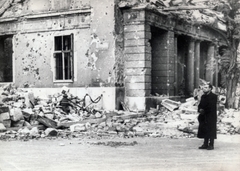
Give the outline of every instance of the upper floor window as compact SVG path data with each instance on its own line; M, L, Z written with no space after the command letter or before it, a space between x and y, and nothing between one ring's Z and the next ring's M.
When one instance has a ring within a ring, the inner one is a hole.
M73 59L74 61L73 54L73 34L69 35L59 36L54 37L54 49L55 67L55 80L58 81L72 81L73 79Z

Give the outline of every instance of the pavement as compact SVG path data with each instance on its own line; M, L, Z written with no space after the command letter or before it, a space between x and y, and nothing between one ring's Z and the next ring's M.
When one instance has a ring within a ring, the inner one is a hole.
M215 142L215 150L199 150L198 146L202 145L203 140L195 138L180 138L176 139L166 138L139 137L135 138L106 138L92 139L84 138L64 139L60 138L49 140L51 139L44 139L25 141L0 141L0 171L236 171L240 170L240 135L218 135L218 138ZM112 146L104 145L104 142L122 142L122 145L116 146Z

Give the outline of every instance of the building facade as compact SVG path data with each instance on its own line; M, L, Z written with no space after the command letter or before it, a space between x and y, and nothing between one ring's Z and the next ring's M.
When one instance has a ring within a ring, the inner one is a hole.
M96 96L103 94L102 107L108 109L120 109L122 101L132 110L144 110L153 104L154 98L167 97L191 96L194 89L199 86L199 79L203 79L217 85L219 79L215 65L219 49L225 46L224 37L224 24L218 20L217 26L211 27L205 24L193 24L162 10L155 6L145 2L129 6L125 1L115 0L40 0L6 0L1 3L0 16L0 84L13 83L18 87L31 89L38 94L58 92L63 85L71 88L72 92L80 97L87 93Z

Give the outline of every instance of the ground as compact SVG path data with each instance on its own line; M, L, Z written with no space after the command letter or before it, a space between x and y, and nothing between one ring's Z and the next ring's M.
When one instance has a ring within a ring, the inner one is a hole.
M227 171L238 170L240 167L240 135L220 135L215 143L215 149L211 151L207 150L199 150L198 147L202 144L202 140L195 138L180 138L176 139L166 138L139 137L133 138L108 138L94 139L80 138L64 139L60 138L49 140L51 139L44 139L24 141L0 141L0 170L3 171L78 171L161 171L168 171L202 171Z

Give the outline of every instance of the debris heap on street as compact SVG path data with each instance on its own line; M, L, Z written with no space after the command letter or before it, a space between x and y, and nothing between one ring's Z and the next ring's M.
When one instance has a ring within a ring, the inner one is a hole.
M87 137L113 137L115 136L128 138L138 136L165 137L175 138L184 137L196 137L198 125L197 115L198 117L197 107L199 100L193 97L189 98L183 103L168 99L164 99L156 108L151 108L146 112L136 112L130 111L125 107L126 110L119 110L109 111L92 107L94 103L98 103L101 99L101 94L97 99L93 100L89 95L85 95L82 99L71 94L67 89L54 95L50 95L45 99L36 98L33 93L16 88L13 84L1 87L0 106L0 140L25 140L43 138L54 138L58 137L65 138L70 138L86 136ZM218 113L218 133L223 134L240 134L240 115L237 109L225 109L220 106ZM86 104L86 97L90 98L90 103Z

